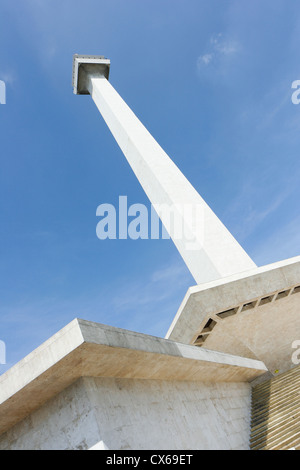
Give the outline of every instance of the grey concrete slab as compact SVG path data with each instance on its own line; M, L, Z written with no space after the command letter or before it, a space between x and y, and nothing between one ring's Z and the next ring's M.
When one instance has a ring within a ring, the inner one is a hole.
M194 347L172 341L82 320L76 319L65 327L0 377L0 433L2 433L81 377L105 377L164 380L211 382L249 382L267 371L265 365L259 361Z

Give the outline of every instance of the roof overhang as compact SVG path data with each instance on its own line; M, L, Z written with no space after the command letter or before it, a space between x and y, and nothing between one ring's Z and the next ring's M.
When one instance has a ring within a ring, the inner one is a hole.
M249 382L267 372L265 365L259 361L206 350L163 339L82 320L75 319L65 327L0 377L0 435L70 385L82 376L97 377L109 377L142 379L211 382Z

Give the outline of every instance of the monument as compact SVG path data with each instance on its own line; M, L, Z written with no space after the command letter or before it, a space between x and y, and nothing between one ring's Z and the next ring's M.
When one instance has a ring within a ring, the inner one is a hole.
M255 264L134 114L109 82L110 61L102 56L84 56L76 54L73 59L73 90L75 94L86 94L91 96L153 206L168 205L175 209L176 218L185 228L182 238L175 237L172 226L163 213L159 215L196 282L188 291L164 339L76 319L0 377L0 449L250 449L273 449L300 448L300 428L295 419L298 415L300 370L292 360L292 344L300 338L300 256L259 268ZM196 223L193 215L182 210L184 204L200 210L202 225ZM189 248L192 239L193 251Z

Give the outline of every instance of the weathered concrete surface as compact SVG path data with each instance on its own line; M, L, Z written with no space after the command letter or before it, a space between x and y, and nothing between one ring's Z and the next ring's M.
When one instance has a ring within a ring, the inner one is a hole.
M197 344L206 348L260 360L264 362L272 373L276 371L283 372L293 367L291 360L293 351L292 346L293 341L300 339L300 256L256 269L249 272L229 277L220 281L210 283L190 288L166 336L171 339L189 344ZM210 319L214 321L208 325Z
M254 268L255 264L244 250L174 163L160 146L109 82L104 73L98 72L104 59L98 59L98 63L86 63L87 58L76 55L74 59L75 69L81 70L81 77L78 84L76 74L72 73L74 90L82 89L89 92L96 105L127 160L152 204L195 280L199 284ZM170 219L170 209L176 220L176 229ZM182 228L180 236L176 235L178 226ZM159 210L166 206L169 210ZM187 212L183 207L190 207ZM84 80L84 71L86 75Z
M137 333L82 320L76 319L0 377L0 433L4 432L82 376L99 377L109 377L206 382L248 382L265 373L267 369L262 362L203 349Z
M86 378L79 380L56 396L0 437L0 449L29 449L38 450L89 449L94 447L107 448L112 450L125 449L173 449L177 450L188 449L248 449L249 441L251 394L250 385L246 383L204 383L184 381L170 381L108 378Z

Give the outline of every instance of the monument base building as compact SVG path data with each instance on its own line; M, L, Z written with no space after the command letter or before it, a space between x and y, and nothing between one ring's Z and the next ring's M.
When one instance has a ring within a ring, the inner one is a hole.
M234 356L158 338L76 319L7 372L0 377L0 449L33 449L37 450L84 449L98 448L119 450L138 449L249 449L249 437L251 401L251 382L266 373L267 369L261 361Z
M237 276L190 289L168 333L169 337L180 331L191 335L190 344L150 336L77 319L73 321L0 377L0 449L69 450L82 449L139 450L144 449L197 450L300 449L300 393L300 367L292 362L292 343L299 330L297 323L300 287L300 256L282 263L256 269L256 273L238 279ZM204 343L217 349L206 349L200 336L207 336ZM251 286L255 286L257 297L253 300ZM225 309L220 313L220 304ZM205 317L209 314L211 322Z
M189 289L164 339L76 319L0 377L0 450L61 450L65 449L156 450L201 450L300 449L300 360L295 349L300 347L300 256L259 268L254 263L120 97L108 81L110 61L100 56L75 56L73 62L73 85L75 94L90 94L105 120L154 207L167 204L173 208L178 221L185 229L183 239L176 238L164 214L161 219L193 276L197 285ZM202 210L202 227L179 208L183 203ZM188 249L192 238L194 249Z

